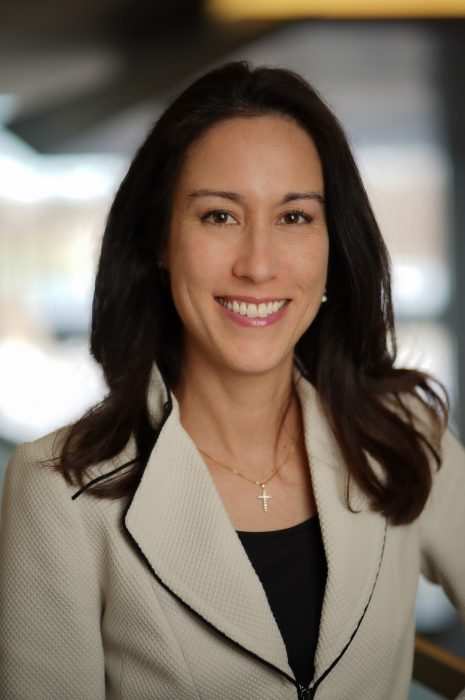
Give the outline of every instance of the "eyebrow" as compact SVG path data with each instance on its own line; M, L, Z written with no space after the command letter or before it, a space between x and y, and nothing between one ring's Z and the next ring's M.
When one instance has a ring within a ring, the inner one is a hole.
M201 189L189 193L189 197L193 198L210 196L214 196L223 198L237 202L244 202L244 197L238 193L220 190ZM305 199L314 200L323 205L325 202L324 198L320 193L309 191L311 192L290 192L285 195L280 202L281 205L291 201Z

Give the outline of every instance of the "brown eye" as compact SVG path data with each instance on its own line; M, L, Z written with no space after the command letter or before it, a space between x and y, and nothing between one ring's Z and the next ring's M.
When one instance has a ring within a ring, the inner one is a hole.
M235 223L235 221L229 212L221 210L213 210L208 212L201 217L201 220L209 223L218 224L228 224Z
M307 214L301 210L294 210L292 211L286 212L283 216L285 223L290 224L298 224L309 223L312 221L312 217Z

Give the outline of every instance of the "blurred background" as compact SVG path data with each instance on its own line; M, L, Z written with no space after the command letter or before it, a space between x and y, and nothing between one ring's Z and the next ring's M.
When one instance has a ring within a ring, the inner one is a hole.
M106 214L113 195L138 144L171 97L197 75L226 60L245 58L254 63L288 67L304 75L322 94L346 128L374 208L392 256L395 306L398 322L399 364L429 369L446 385L452 400L451 426L465 440L465 197L465 6L465 0L426 1L358 2L351 0L319 2L256 0L82 0L77 4L51 0L3 0L0 12L0 483L11 451L18 442L32 440L76 418L103 395L105 387L99 370L88 354L88 333L94 276ZM438 588L421 581L418 603L418 628L465 658L465 637L454 612Z

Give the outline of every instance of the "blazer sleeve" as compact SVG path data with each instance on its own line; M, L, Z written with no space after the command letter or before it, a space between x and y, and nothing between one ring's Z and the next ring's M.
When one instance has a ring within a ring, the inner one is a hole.
M0 700L102 700L105 696L104 662L100 628L102 603L94 552L88 537L88 527L71 497L72 490L59 472L38 463L36 442L17 448L8 466L5 479L0 537Z
M422 572L430 581L441 585L452 603L459 612L465 625L465 450L450 430L446 430L442 442L442 466L433 476L433 486L427 503L423 512L419 518Z

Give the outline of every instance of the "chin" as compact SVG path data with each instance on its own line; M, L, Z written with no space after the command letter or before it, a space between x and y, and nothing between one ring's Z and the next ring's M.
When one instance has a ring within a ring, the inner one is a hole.
M230 372L235 372L239 374L250 375L260 375L272 372L288 364L292 365L292 353L285 353L268 354L264 357L263 353L251 352L244 351L237 356L225 358L224 367L227 367Z

